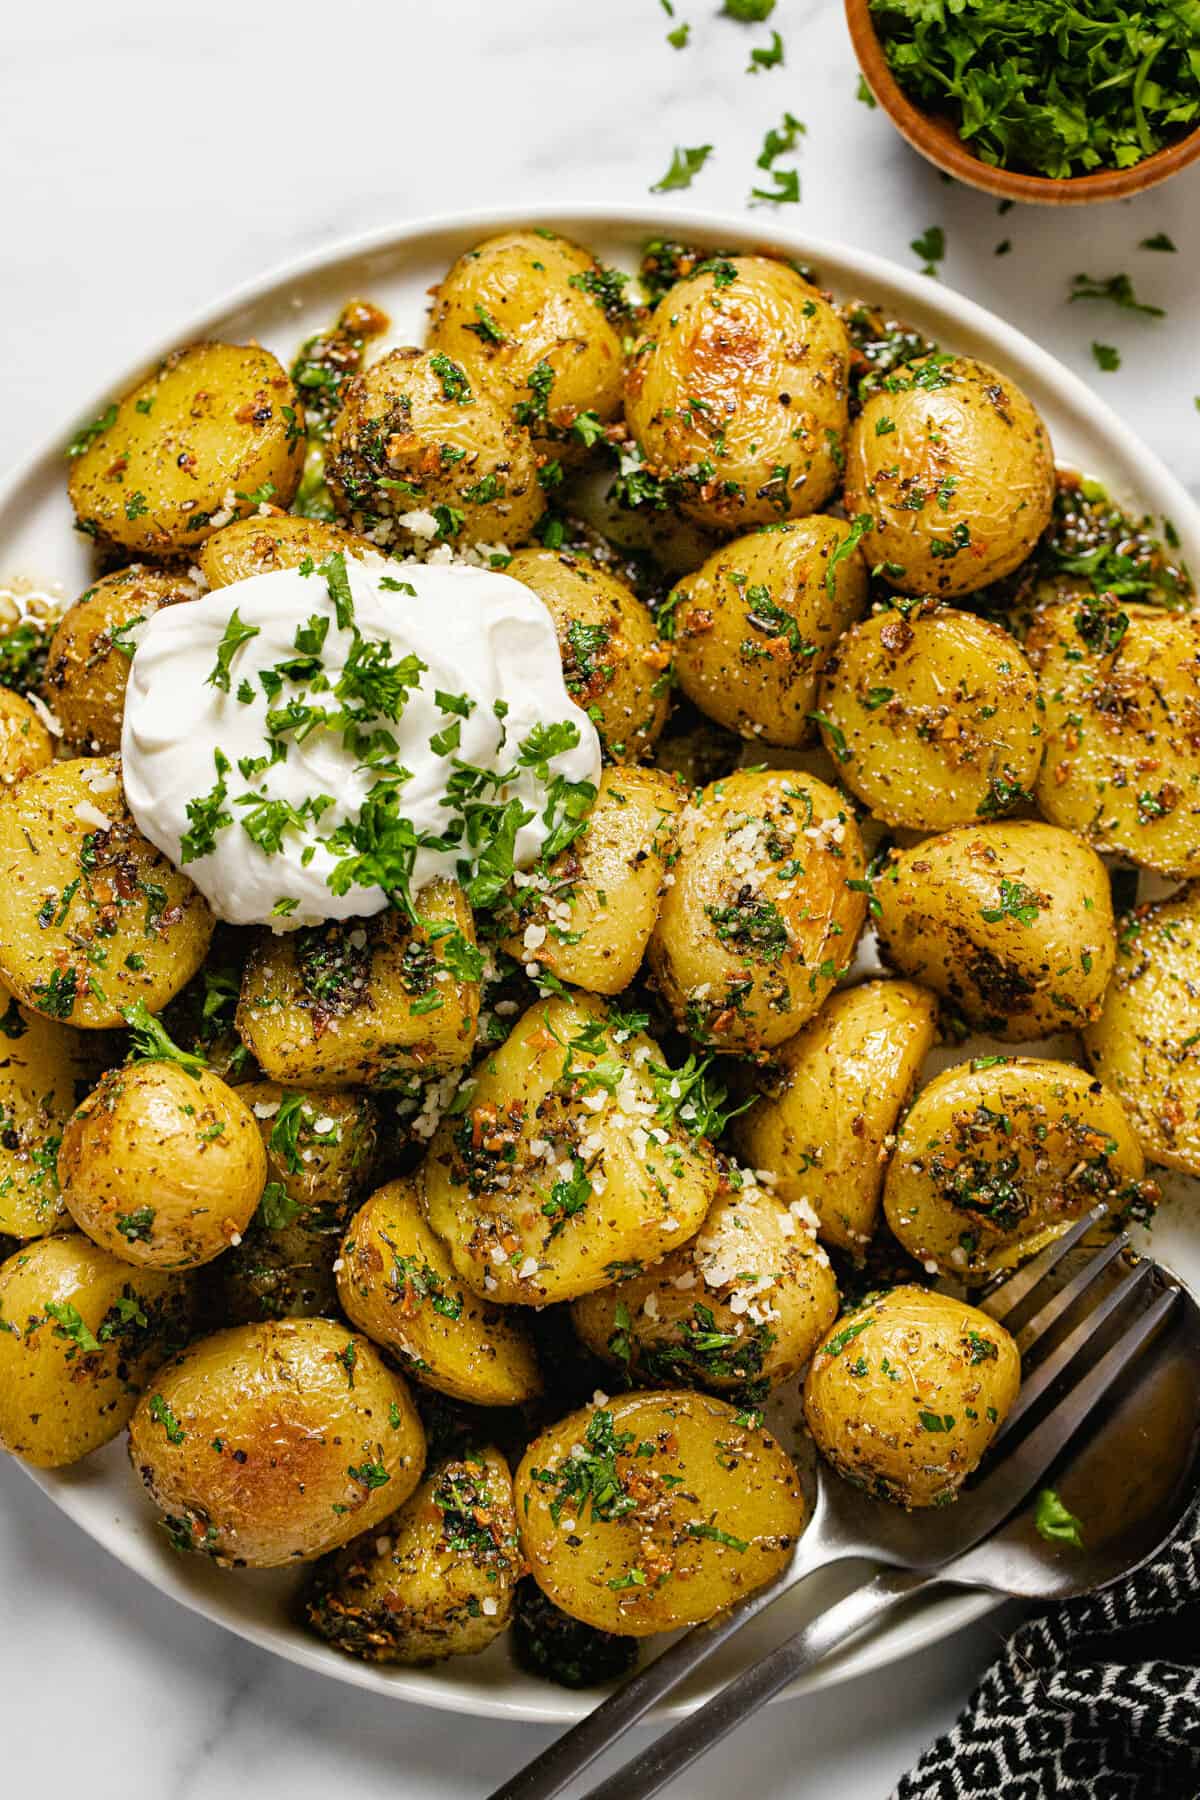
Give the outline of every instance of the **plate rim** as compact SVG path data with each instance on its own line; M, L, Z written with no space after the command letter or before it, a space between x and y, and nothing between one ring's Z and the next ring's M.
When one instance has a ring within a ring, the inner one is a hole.
M1170 468L1085 380L1024 332L971 297L868 249L747 215L701 208L592 200L513 207L503 205L429 214L349 236L280 262L225 291L186 318L29 449L0 478L0 513L15 501L24 485L61 462L65 445L81 419L96 417L115 395L126 391L176 346L217 329L229 316L281 296L285 288L331 271L335 265L376 255L402 253L438 236L487 235L503 229L552 228L587 239L590 230L637 239L662 233L711 242L726 237L755 249L853 269L868 298L871 283L910 299L917 313L934 311L955 328L975 333L1038 377L1066 410L1084 418L1089 434L1121 440L1126 459L1145 467L1173 519L1200 554L1200 506ZM77 1485L66 1471L41 1470L21 1462L21 1469L67 1518L118 1562L189 1611L299 1667L387 1697L469 1716L563 1726L587 1714L604 1692L548 1688L542 1702L430 1681L426 1670L382 1670L270 1626L228 1617L207 1597L167 1578L163 1569L143 1565L144 1540L118 1516L101 1531L70 1504ZM885 1667L946 1638L1005 1603L991 1594L959 1590L934 1610L914 1613L904 1624L904 1642L886 1655L872 1657L870 1637L790 1685L777 1699L798 1697ZM701 1702L666 1702L651 1712L649 1721L683 1717Z

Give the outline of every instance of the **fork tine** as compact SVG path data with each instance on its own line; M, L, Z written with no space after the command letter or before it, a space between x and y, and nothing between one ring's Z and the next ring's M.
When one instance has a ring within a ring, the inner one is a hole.
M1007 1323L1023 1304L1033 1299L1038 1286L1079 1243L1091 1229L1104 1219L1109 1210L1107 1202L1101 1202L1027 1264L1005 1280L987 1297L979 1302L980 1308L998 1323Z
M1044 1304L1038 1312L1020 1328L1016 1335L1017 1348L1024 1358L1045 1336L1073 1307L1078 1300L1104 1272L1130 1245L1129 1232L1123 1232L1094 1254L1061 1290Z

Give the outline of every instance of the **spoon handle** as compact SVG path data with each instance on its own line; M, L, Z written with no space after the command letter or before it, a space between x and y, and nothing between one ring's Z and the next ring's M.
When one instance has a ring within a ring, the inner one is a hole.
M583 1800L647 1800L787 1686L795 1677L871 1625L893 1607L938 1579L939 1575L888 1568L800 1629L797 1633L721 1690L711 1701L656 1740L646 1750L589 1791Z

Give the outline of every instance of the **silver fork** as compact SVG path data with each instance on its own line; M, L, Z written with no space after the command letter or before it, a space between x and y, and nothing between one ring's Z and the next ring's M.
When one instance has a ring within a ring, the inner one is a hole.
M491 1796L489 1800L551 1800L681 1682L751 1621L816 1570L847 1559L866 1559L885 1566L878 1574L757 1663L641 1755L591 1791L586 1800L639 1800L655 1792L812 1664L931 1583L955 1578L950 1569L1017 1510L1131 1362L1160 1330L1180 1295L1172 1288L1138 1310L1100 1360L1074 1381L1088 1345L1144 1302L1154 1263L1124 1261L1129 1235L1122 1232L1099 1250L1056 1292L1051 1292L1052 1275L1108 1210L1100 1205L982 1301L982 1309L1013 1332L1024 1363L1035 1362L999 1435L986 1474L935 1519L874 1501L818 1463L815 1507L790 1565L778 1579L677 1640ZM1074 1382L1045 1416L1022 1436L1020 1430L1061 1384ZM1070 1330L1070 1318L1107 1274L1110 1286Z

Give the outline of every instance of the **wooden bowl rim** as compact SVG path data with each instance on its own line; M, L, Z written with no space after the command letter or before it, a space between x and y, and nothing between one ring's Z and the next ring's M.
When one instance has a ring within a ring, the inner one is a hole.
M1102 170L1083 176L1052 178L998 168L982 160L964 144L951 123L921 109L904 92L890 70L882 44L871 19L869 0L844 0L847 23L858 62L874 96L905 139L932 163L958 180L1002 198L1045 204L1078 204L1129 197L1157 184L1200 158L1200 125L1176 142L1127 169Z

